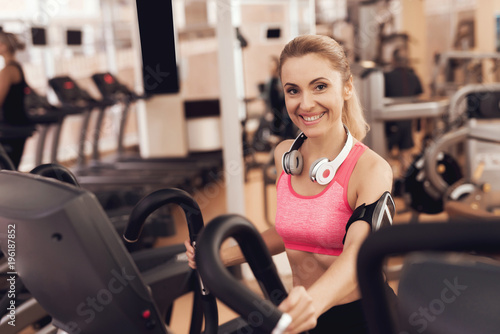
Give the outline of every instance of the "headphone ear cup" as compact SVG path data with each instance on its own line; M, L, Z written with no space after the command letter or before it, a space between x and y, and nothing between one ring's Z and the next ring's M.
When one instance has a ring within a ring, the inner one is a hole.
M289 171L289 174L293 175L297 175L301 174L303 167L303 159L301 154L298 150L294 150L290 152L289 152L286 163Z
M322 157L324 158L320 158L314 161L311 166L309 171L309 175L310 179L314 182L316 182L317 179L318 169L321 165L329 161L327 160L329 159Z
M286 174L290 174L289 165L289 153L291 152L285 152L282 157L282 166L283 170Z
M313 162L310 169L309 173L310 179L314 182L316 182L321 185L326 185L332 180L335 175L335 171L334 171L332 166L328 162L330 161L326 158L320 158Z

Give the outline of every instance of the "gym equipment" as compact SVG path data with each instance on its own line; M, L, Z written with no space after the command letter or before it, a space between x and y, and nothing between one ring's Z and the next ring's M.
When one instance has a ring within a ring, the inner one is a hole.
M108 72L94 74L92 78L104 99L113 101L123 104L122 110L120 116L120 123L117 141L117 156L112 158L107 166L119 170L148 170L155 171L159 173L166 173L194 181L201 177L202 180L201 185L208 183L216 175L222 164L221 152L214 152L192 153L187 157L165 158L143 158L137 154L126 154L123 141L126 123L131 105L141 99L146 99L148 96L140 96L136 94L123 84L119 82L115 76ZM99 154L97 146L94 146L92 157L92 164L95 166L106 167L106 163L100 160Z
M195 256L198 270L206 286L211 293L243 317L230 322L239 325L233 331L240 333L244 332L261 333L282 333L291 321L290 316L279 311L276 306L287 297L287 293L278 275L276 268L267 248L255 227L244 217L236 215L222 215L209 222L199 235ZM235 279L225 267L220 258L219 251L223 241L230 237L234 238L238 243L255 276L265 295L270 300L264 300Z
M23 125L23 126L4 124L5 123L0 123L0 140L3 139L8 139L27 138L31 136L34 132L35 130L35 126L33 125ZM1 149L4 151L5 153L5 149ZM6 162L4 161L4 163L8 163ZM12 163L12 161L9 162Z
M360 66L353 66L353 72L357 77L355 80L356 88L359 93L361 103L364 107L366 119L370 126L370 130L364 140L364 143L380 155L386 159L389 155L387 149L385 130L385 122L390 121L404 120L424 118L439 118L446 114L449 108L450 101L444 98L425 100L413 97L391 98L385 98L384 87L384 76L382 71L377 68L364 68Z
M57 154L59 147L60 136L63 123L66 116L80 114L84 112L85 108L81 107L65 105L60 107L57 107L49 103L46 97L39 94L32 88L28 86L25 89L25 104L26 112L30 120L36 125L38 136L35 161L36 166L43 164L43 155L45 146L46 138L50 129L54 127L54 132L50 154L50 162L57 162Z
M449 51L439 54L430 85L433 96L452 96L462 86L476 83L483 81L483 65L488 61L493 61L494 66L492 71L497 71L500 58L500 54L496 52L490 52L456 51ZM456 82L459 76L455 76L455 70L460 70L462 73L461 77L463 78L461 82Z
M171 294L178 293L179 286L172 283L173 277L183 277L186 283L185 270L190 271L187 262L167 260L166 264L138 273L141 264L133 265L131 256L127 253L94 196L88 191L33 175L13 172L0 171L0 182L6 191L0 194L0 226L4 231L9 224L15 224L15 242L26 246L16 249L15 271L39 303L53 318L53 325L74 334L80 328L82 332L101 333L116 332L153 333L169 331L162 326L163 317L170 303L165 296L167 291ZM0 246L5 253L8 248L8 233L0 233ZM145 218L152 207L146 204L134 217L140 220ZM188 217L196 216L195 206L188 206L185 201L181 205ZM198 283L198 279L193 273L186 281ZM215 304L211 303L211 316L217 318L217 313L213 313ZM176 287L167 289L167 282ZM75 260L80 264L78 269L74 266ZM41 261L48 256L52 261ZM24 318L25 314L18 313L19 318ZM116 323L117 317L124 320ZM31 189L27 193L21 189Z
M11 160L5 151L2 145L0 143L0 169L15 170L15 166L13 164Z
M153 273L159 270L154 267L169 268L173 270L168 274L160 273L163 281L159 284L151 283L150 288L161 297L155 297L156 302L159 304L160 309L166 309L162 318L169 321L172 305L172 300L187 292L192 291L193 280L191 272L182 256L185 251L184 244L167 247L151 249L145 249L133 252L131 255L137 268L142 272L150 271L150 275L158 275ZM19 314L22 314L22 325L18 325L17 328L22 328L36 322L40 319L47 317L47 313L31 296L26 290L21 293L23 287L22 282L18 279L16 282L16 305L20 305ZM33 174L48 177L78 186L76 179L68 168L55 164L46 164L37 167L30 172ZM146 235L154 235L154 225L152 229L151 224L145 225L144 222L152 212L145 215L141 215L142 224L147 227ZM10 300L6 294L0 301L1 309L6 311ZM7 334L10 333L11 328L16 328L2 322L0 329ZM178 287L178 289L164 290L163 280ZM198 313L193 312L194 319L199 319L194 331L194 333L200 333L196 328L201 326L201 316L194 316ZM9 272L6 261L2 266L0 272L4 273ZM135 212L140 212L142 208L138 208ZM195 302L199 298L196 295ZM144 199L147 203L148 198Z
M404 192L404 197L406 205L413 209L413 213L412 222L417 221L419 213L434 214L442 212L444 208L444 204L443 193L432 192L431 188L431 184L428 179L427 174L429 170L426 166L427 159L425 153L418 155L403 176ZM445 189L449 187L463 178L462 170L457 161L449 153L440 152L435 158L435 173L439 174L440 180L446 184Z
M28 302L31 296L27 290L25 290L23 282L18 277L15 281L16 292L14 296L9 296L9 290L3 291L2 298L0 298L0 318L9 313L8 308L12 299L18 305L26 302L29 304L24 305L24 312L29 313L25 320L26 321L30 319L34 321L41 319L47 316L46 314L37 303L32 302ZM79 185L74 176L68 169L60 165L52 164L46 164L35 167L30 173L58 180L78 187ZM6 272L9 272L8 267L8 262L5 261L0 272L0 276L4 276L6 280L9 276ZM26 326L31 322L25 322Z
M67 76L62 76L49 79L49 84L52 88L63 106L75 106L84 108L82 123L80 129L78 155L74 172L77 176L79 183L86 187L91 186L111 186L118 187L133 186L144 187L145 185L184 186L187 179L171 176L165 173L161 174L151 174L151 171L142 169L136 169L132 172L121 172L114 168L109 168L105 169L90 165L86 166L85 149L86 139L92 111L98 109L98 114L94 129L92 142L93 152L98 152L99 142L102 123L107 108L115 104L114 100L103 99L98 101L91 97L89 93L78 86L74 80Z
M331 161L327 158L320 158L313 162L309 171L309 176L312 181L321 185L325 185L332 181L338 169L347 157L353 146L353 138L346 126L344 124L344 128L347 134L347 139L345 144L338 156ZM308 138L302 133L300 133L293 143L289 150L282 156L282 163L283 169L287 174L296 175L301 174L303 167L303 160L302 156L298 150L303 143Z
M0 181L3 190L0 196L0 247L4 253L15 252L15 261L11 261L9 270L22 279L27 288L40 304L53 318L53 325L70 333L116 333L169 333L168 327L163 325L163 318L171 301L166 300L165 291L173 281L178 282L175 278L186 277L185 272L190 270L186 261L169 261L168 265L158 266L140 273L95 197L88 191L34 175L8 171L0 171ZM173 283L170 289L179 289Z
M415 210L414 215L421 212L433 214L442 212L450 200L455 201L488 184L488 190L492 192L487 196L491 199L497 197L500 204L500 198L497 194L500 190L500 179L499 175L500 167L498 150L500 139L497 129L499 125L500 114L498 104L500 100L500 83L471 85L466 86L457 91L450 100L450 108L445 128L440 136L428 143L421 154L416 159L404 176L405 200L410 207ZM454 215L458 213L459 208L456 204L452 204ZM458 165L458 160L463 160L462 167ZM416 221L414 216L411 221ZM496 205L490 205L491 209Z
M488 84L477 84L465 86L456 92L451 98L450 103L449 123L453 124L466 126L470 128L476 138L469 138L465 141L466 161L466 179L471 179L473 175L480 165L484 164L484 168L478 182L488 182L491 186L493 190L500 190L500 154L498 150L498 128L500 125L500 83L490 83Z
M397 225L369 235L360 248L357 263L358 279L363 297L362 301L370 331L375 334L422 333L450 334L463 333L496 333L500 325L498 315L500 311L498 283L500 276L500 263L477 255L477 253L491 254L500 252L500 220L478 224L474 221L448 224L442 222L413 225ZM389 306L385 291L385 282L382 267L387 256L401 255L412 252L425 252L409 258L404 263L398 291L398 305L395 315ZM438 257L435 252L473 252L477 252L475 256L469 255Z
M458 217L460 210L469 217L472 213L469 208L476 212L476 218L481 220L489 217L495 219L493 211L500 206L500 179L499 175L500 165L497 160L500 137L497 130L499 124L500 114L498 104L500 100L500 84L482 84L467 86L461 89L453 96L450 102L449 126L450 130L432 142L414 165L418 167L418 171L410 171L406 176L405 187L411 200L411 207L420 212L437 213L443 211L449 202L454 217ZM464 149L464 175L456 162L445 152L449 152L458 145L462 145ZM459 209L461 202L473 207ZM484 199L488 199L486 206L480 204ZM443 159L448 159L448 163L443 163Z
M79 141L78 158L73 171L79 183L85 188L94 192L107 212L119 233L123 232L131 209L143 195L161 187L181 187L191 190L191 182L194 177L193 173L186 172L175 174L171 171L158 169L157 171L144 168L138 168L126 170L120 170L113 164L86 164L84 150L91 113L96 109L98 113L93 133L92 145L93 149L93 156L98 159L100 132L105 113L108 107L115 105L117 101L104 97L100 102L91 97L88 92L79 87L74 80L67 76L62 76L48 80L63 106L76 106L84 109ZM139 243L135 245L128 245L129 250L135 250L136 245L141 245L151 244L157 236L165 236L173 233L165 228L173 226L160 222L156 224L148 224L154 233L147 236L148 240L144 239ZM165 211L161 220L169 218L171 213Z
M85 108L83 115L84 115L80 133L80 137L77 160L77 169L83 169L85 165L85 142L90 119L91 111L97 107L99 110L99 118L101 118L106 108L112 106L114 102L107 100L97 101L96 99L92 98L88 92L80 88L78 84L68 76L61 76L50 79L48 83L53 90L63 106L76 106ZM100 122L97 122L94 132L93 145L96 146L100 135Z
M186 217L191 243L196 249L197 245L197 238L204 225L202 214L197 202L186 192L179 189L161 189L147 196L136 205L130 216L129 222L123 234L123 239L131 244L139 240L145 220L153 212L164 205L171 204L177 204L184 210ZM168 300L172 301L181 295L194 290L194 294L192 320L190 329L190 333L195 334L201 332L202 315L199 302L200 294L203 311L205 315L205 333L217 333L218 317L215 299L205 287L201 280L194 279L195 282L191 281L194 277L190 271L190 276L185 279L186 283L178 282L177 288L169 291L165 291L164 294L168 294Z
M166 329L161 326L161 318L148 289L110 224L105 222L107 217L89 192L57 182L53 182L27 174L3 172L0 178L9 196L3 195L0 199L1 213L0 224L2 231L13 231L8 234L4 232L0 235L2 251L6 253L14 248L8 246L8 240L15 240L15 261L10 269L16 272L36 299L53 318L53 325L70 333L81 332L126 332L134 329L138 334L150 327L152 333L167 333ZM110 325L103 324L109 319L117 319L121 320ZM89 296L94 298L90 304L85 304ZM87 278L81 280L83 272ZM74 266L74 262L78 263L78 269ZM22 189L31 189L28 193Z
M73 173L67 168L61 165L57 164L50 163L48 164L43 164L38 166L34 168L29 172L32 174L39 175L45 177L55 179L66 183L71 184L77 187L81 187Z
M115 198L115 204L116 208L110 207L110 203L103 200L105 194L97 192L96 196L105 210L113 225L119 234L124 231L129 219L129 214L133 207L140 199L140 192L133 196L124 194L124 199ZM126 244L127 249L131 252L152 247L158 236L166 236L171 235L176 231L172 227L171 218L169 214L161 213L157 213L154 218L149 219L146 225L146 231L145 236L140 243L136 243L132 245ZM71 184L75 186L80 187L77 177L72 173L70 169L58 164L49 163L40 165L31 170L30 173L54 179ZM107 203L107 208L103 205ZM128 199L125 197L132 197Z
M97 73L92 75L92 79L99 90L103 99L112 100L117 102L121 102L124 104L120 116L120 122L117 141L117 153L118 157L122 157L125 153L124 142L124 135L130 107L130 104L140 99L146 99L148 96L140 96L131 91L124 85L117 80L115 76L108 72L105 73ZM92 155L92 159L96 162L100 160L99 151L95 146Z

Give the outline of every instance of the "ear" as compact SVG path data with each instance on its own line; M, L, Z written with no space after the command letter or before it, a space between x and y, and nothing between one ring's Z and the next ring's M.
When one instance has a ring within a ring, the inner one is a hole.
M348 100L352 97L353 93L354 86L353 83L353 79L351 75L348 80L345 82L344 87L343 96L344 100Z

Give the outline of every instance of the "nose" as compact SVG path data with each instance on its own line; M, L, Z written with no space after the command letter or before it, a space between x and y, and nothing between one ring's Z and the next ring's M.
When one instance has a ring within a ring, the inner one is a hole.
M301 109L305 111L309 111L315 106L314 95L308 92L304 92L302 95L302 98L300 104Z

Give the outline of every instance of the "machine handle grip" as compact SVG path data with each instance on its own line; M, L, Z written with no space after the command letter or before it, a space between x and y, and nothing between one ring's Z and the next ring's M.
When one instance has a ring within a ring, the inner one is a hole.
M250 325L254 325L269 333L282 333L284 324L289 325L287 318L277 307L288 295L278 275L276 268L269 252L257 229L244 217L236 215L223 215L216 218L206 225L199 237L195 255L198 270L205 283L213 294L223 302L245 318ZM265 300L239 282L225 267L219 255L219 251L223 241L230 237L234 238L238 243L264 293L271 300ZM259 317L258 322L252 317Z
M148 195L135 205L129 217L129 221L123 235L124 239L128 242L136 242L139 238L146 220L149 215L162 206L168 204L176 204L180 206L185 213L188 226L191 243L195 242L198 235L204 225L201 211L196 201L186 192L180 189L173 188L167 189L160 189Z
M47 164L43 164L36 167L31 170L30 173L46 177L55 179L60 181L71 184L77 187L81 187L75 176L69 169L61 165L53 163L49 163Z

